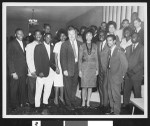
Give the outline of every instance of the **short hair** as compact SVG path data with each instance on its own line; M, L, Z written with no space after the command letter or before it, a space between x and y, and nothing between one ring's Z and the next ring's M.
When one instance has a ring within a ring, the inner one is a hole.
M23 29L21 28L16 28L15 33L15 34L19 31L23 31Z
M116 36L111 34L112 35L107 35L107 37L105 38L108 38L110 37L114 40L112 41L116 40Z
M44 38L48 35L50 35L52 39L52 35L51 33L45 33Z
M97 26L93 25L90 26L90 28L92 28L93 30L97 30L98 29ZM93 28L94 28L94 29Z
M106 22L102 22L101 25L105 23L106 25L107 23Z
M74 27L75 26L68 26L67 32L68 31L74 30L76 33L76 31Z
M40 32L42 34L41 30L37 29L34 31L34 35L37 33L35 32Z
M132 28L128 26L129 27L125 27L123 30L123 35L125 32L126 31L128 30L132 36L133 32L133 29Z
M137 18L133 21L137 20L135 21L141 22L141 19L139 18Z
M116 22L112 21L109 21L107 25L107 26L109 30L109 26L112 25L115 27L115 30L117 26Z
M98 36L100 33L105 33L103 34L107 35L107 32L103 30L101 30L98 32Z
M85 26L81 26L80 29L80 33L82 29L85 29L85 31L87 27Z
M51 29L51 26L50 25L45 23L43 26L45 29L48 25Z
M129 23L129 20L128 19L124 19L122 22L122 23L126 21Z

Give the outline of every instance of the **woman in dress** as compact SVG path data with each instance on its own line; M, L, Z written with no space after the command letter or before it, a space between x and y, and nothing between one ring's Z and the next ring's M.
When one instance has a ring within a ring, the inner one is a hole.
M60 29L58 32L58 39L61 40L57 43L56 43L53 51L55 54L56 69L56 73L54 81L55 93L54 104L57 105L59 104L58 99L59 96L59 100L64 104L65 104L63 96L63 76L61 67L60 62L60 51L62 43L66 41L67 37L67 33L66 32L64 29ZM60 90L60 97L59 94L59 88Z
M92 92L92 88L96 87L96 83L98 72L98 62L97 49L97 45L94 43L92 43L93 33L92 29L87 29L87 31L85 33L85 39L86 41L80 46L79 55L79 75L81 78L82 97L82 107L86 107L84 106L90 107L90 99Z

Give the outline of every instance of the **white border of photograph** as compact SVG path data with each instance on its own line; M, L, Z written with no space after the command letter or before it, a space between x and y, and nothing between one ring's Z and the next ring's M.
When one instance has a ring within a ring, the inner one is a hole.
M92 119L101 118L118 118L147 118L148 116L148 98L147 74L148 73L147 68L147 3L138 2L130 3L132 2L122 3L115 3L117 2L111 3L102 2L96 3L56 3L38 3L32 2L34 3L20 2L3 2L2 5L2 117L5 118L88 118ZM6 20L7 16L6 10L7 6L144 6L144 115L7 115L6 112L6 36L6 30L7 24Z

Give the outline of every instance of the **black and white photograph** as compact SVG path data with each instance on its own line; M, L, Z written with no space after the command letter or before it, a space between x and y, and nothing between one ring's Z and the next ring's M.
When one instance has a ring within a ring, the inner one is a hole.
M147 80L148 76L147 57L147 32L148 28L147 23L147 2L105 3L101 2L97 3L71 3L29 2L3 2L2 5L2 61L2 118L76 118L80 119L85 118L93 119L102 118L148 118L148 85Z

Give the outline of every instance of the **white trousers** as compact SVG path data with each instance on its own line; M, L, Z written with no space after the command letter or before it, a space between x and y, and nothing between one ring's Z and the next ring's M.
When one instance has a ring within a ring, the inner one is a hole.
M41 99L42 91L44 86L43 101L43 103L46 104L48 104L48 100L51 93L52 85L53 85L55 72L50 68L50 71L48 76L46 77L41 77L43 78L37 77L36 81L36 85L35 98L35 107L40 107Z

